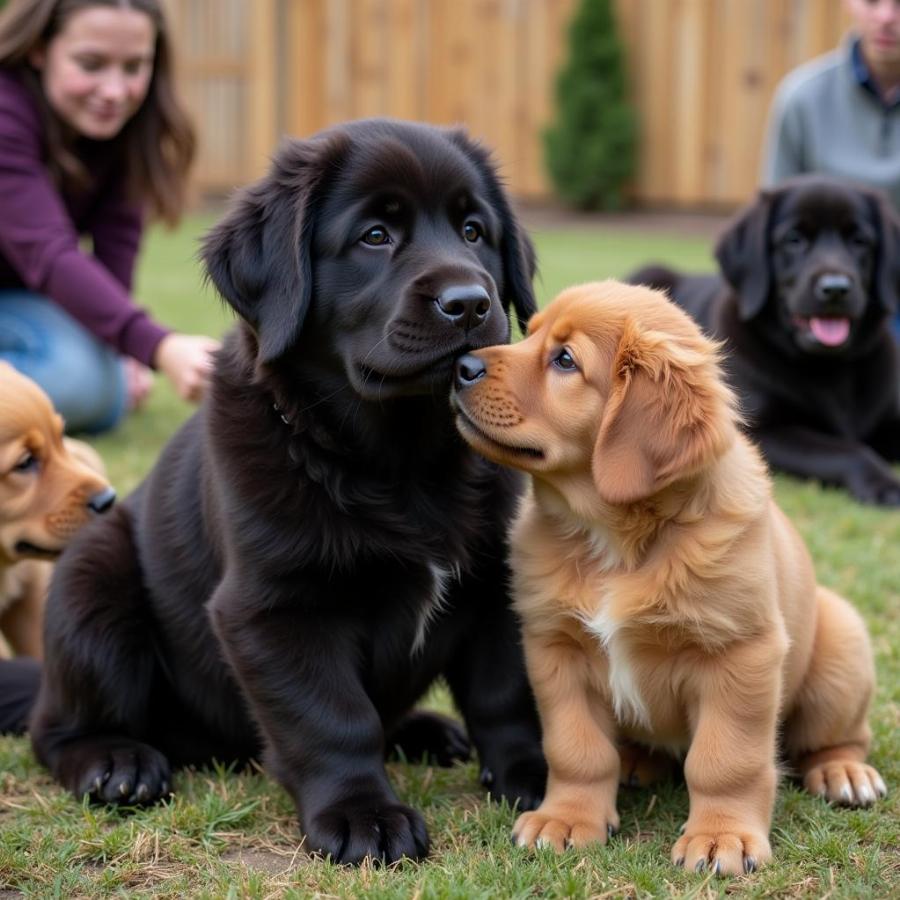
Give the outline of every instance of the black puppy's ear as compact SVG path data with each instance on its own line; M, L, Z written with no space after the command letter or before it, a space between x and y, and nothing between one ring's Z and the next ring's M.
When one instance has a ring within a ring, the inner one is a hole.
M768 299L770 288L770 274L768 241L769 225L775 192L760 191L755 201L740 211L721 235L715 249L715 254L724 277L737 293L740 318L745 321L755 318L763 309Z
M878 301L888 314L893 314L900 310L900 217L883 195L874 191L869 193L879 239L874 276L874 291Z
M504 273L502 303L515 311L520 328L524 332L528 321L538 308L532 285L537 270L536 256L532 242L514 215L489 151L469 138L464 130L454 129L449 132L449 137L468 157L476 165L487 186L489 203L499 216L502 230L500 250Z
M282 355L297 339L311 300L312 288L311 256L312 224L316 190L327 158L332 158L327 142L318 139L310 141L287 141L280 147L266 176L238 193L228 213L204 238L201 251L208 277L221 295L256 332L259 346L259 362L268 363Z
M501 250L505 273L506 296L515 311L520 329L524 333L529 320L537 311L537 304L533 289L533 281L537 270L536 255L532 241L514 216L505 200L502 206L498 206L503 224L504 235Z

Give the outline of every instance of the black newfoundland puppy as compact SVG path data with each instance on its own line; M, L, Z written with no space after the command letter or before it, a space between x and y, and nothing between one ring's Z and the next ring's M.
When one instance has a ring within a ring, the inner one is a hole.
M508 340L510 306L522 322L534 312L532 248L514 218L486 153L459 132L377 119L348 125L282 147L268 176L242 193L228 215L206 238L203 253L209 277L243 320L224 343L207 401L169 443L149 477L113 515L85 530L58 566L47 613L46 671L31 728L36 754L58 780L78 796L125 804L149 804L170 792L170 766L260 757L295 800L307 847L343 862L424 856L429 842L421 814L399 802L386 775L383 759L392 748L445 763L469 755L467 737L451 720L409 710L432 682L443 675L462 714L493 794L531 809L543 794L545 774L538 723L507 594L506 523L518 493L516 477L474 454L457 434L448 402L454 360L468 350Z
M739 394L749 428L773 469L843 487L862 502L900 506L900 482L888 463L900 460L900 368L889 322L900 298L900 220L880 195L832 179L806 175L760 193L723 234L715 250L723 276L687 276L653 265L631 275L628 280L664 289L712 335L726 341L726 370Z

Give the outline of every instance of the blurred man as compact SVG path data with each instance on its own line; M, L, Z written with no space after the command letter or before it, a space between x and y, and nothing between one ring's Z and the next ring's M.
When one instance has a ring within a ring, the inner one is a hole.
M842 46L791 71L779 85L771 108L763 157L762 184L768 186L797 174L817 172L845 178L883 191L900 211L900 0L843 0L853 22L853 31ZM894 321L894 331L900 339L900 315Z

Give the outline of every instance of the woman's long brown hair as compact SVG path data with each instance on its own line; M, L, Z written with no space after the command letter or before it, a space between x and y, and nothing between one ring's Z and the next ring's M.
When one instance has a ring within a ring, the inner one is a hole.
M130 9L146 14L155 25L156 39L153 72L147 95L139 109L113 140L119 147L129 195L135 201L147 204L150 213L173 225L178 221L186 202L188 173L195 151L194 129L175 91L173 73L173 55L169 31L160 0L11 0L0 14L0 67L19 71L38 103L46 132L47 166L60 187L84 188L90 184L90 175L72 150L71 137L51 108L42 90L39 73L28 63L31 50L45 46L64 26L68 18L79 9L101 6Z

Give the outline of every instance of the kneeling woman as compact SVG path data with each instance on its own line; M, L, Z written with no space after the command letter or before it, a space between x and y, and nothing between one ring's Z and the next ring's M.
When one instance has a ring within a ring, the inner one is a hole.
M151 319L129 296L146 213L174 224L182 213L188 168L195 148L192 128L174 93L171 74L171 51L160 0L10 0L0 17L0 356L44 387L72 431L98 432L113 427L150 389L149 367L163 371L182 398L197 400L205 386L216 342L209 337L174 334Z

